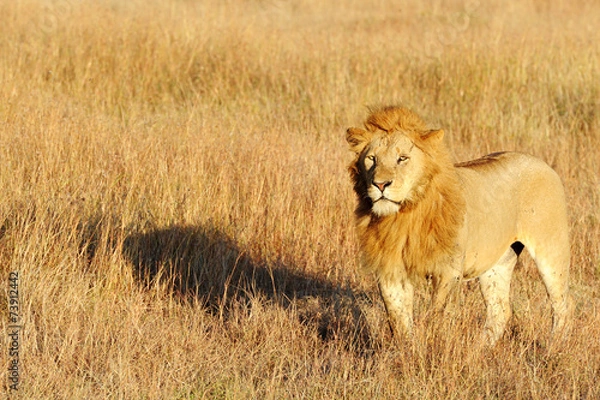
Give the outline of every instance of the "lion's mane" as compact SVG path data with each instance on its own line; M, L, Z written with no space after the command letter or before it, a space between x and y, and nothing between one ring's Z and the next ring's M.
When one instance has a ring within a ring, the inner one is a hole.
M378 130L390 133L401 131L409 137L426 155L425 173L419 185L419 196L411 201L404 204L397 214L379 217L371 213L372 204L367 192L368 183L363 180L358 168L359 156L351 163L349 170L358 199L358 205L355 212L357 232L365 260L364 265L371 269L379 279L389 279L422 277L439 273L437 269L443 267L447 258L455 256L458 231L463 222L465 211L465 202L460 189L458 178L446 146L441 141L434 144L423 139L426 129L426 125L419 116L404 107L388 107L373 110L365 123L366 130L372 133Z

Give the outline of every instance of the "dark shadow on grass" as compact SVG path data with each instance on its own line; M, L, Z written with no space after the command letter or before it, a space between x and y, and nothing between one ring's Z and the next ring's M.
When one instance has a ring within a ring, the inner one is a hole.
M227 319L235 307L249 306L252 299L259 298L281 307L288 308L294 307L303 323L314 326L323 340L341 339L347 341L348 345L362 352L371 352L373 346L367 323L358 299L365 301L366 296L354 293L351 289L341 287L316 276L299 271L292 265L287 265L277 260L257 260L252 258L228 236L219 230L212 227L174 225L166 228L153 229L140 233L133 233L124 239L123 253L133 266L135 277L142 286L149 287L157 283L167 284L174 294L185 300L198 299L211 314Z

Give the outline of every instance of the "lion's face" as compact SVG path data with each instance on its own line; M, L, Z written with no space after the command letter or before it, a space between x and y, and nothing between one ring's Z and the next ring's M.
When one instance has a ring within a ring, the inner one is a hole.
M424 154L408 137L397 132L393 134L376 134L369 145L365 149L359 158L359 171L366 184L368 197L372 200L372 212L379 216L385 216L398 212L403 205L412 200L418 194L424 171Z
M427 156L421 148L425 142L430 142L430 138L434 137L441 139L443 131L430 131L418 136L419 145L415 144L415 139L401 131L397 131L390 133L383 131L370 132L356 128L350 128L346 138L357 155L355 167L356 179L360 180L359 188L366 193L359 193L359 196L367 196L372 202L371 212L378 216L386 216L399 212L405 205L418 201L426 188L431 175L427 167Z

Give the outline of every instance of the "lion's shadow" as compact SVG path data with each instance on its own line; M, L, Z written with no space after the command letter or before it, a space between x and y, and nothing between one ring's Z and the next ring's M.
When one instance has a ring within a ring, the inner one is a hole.
M166 283L173 292L182 298L199 300L211 314L227 318L237 305L250 305L252 299L260 298L283 308L296 310L303 323L316 325L321 339L341 338L362 351L371 351L372 342L365 316L359 302L368 300L366 296L297 269L280 261L254 259L230 237L214 227L173 225L169 227L154 229L128 235L123 242L123 254L132 264L135 278L143 287L149 287L156 283Z

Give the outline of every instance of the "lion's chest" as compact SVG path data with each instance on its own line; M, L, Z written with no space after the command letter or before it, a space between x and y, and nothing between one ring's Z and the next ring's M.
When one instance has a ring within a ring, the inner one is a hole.
M458 257L456 251L448 252L445 244L440 242L431 232L427 232L423 226L412 226L412 230L403 220L391 220L385 221L377 221L362 225L358 223L358 229L363 259L366 268L374 272L381 277L385 276L397 278L405 278L411 276L423 277L439 273L439 269L444 265L455 262ZM458 250L457 244L453 243L452 248Z

